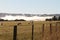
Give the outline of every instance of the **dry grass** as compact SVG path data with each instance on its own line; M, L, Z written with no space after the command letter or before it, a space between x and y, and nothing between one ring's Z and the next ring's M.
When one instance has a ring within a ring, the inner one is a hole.
M13 40L13 31L14 25L17 25L17 35L17 40L31 40L32 32L32 23L29 21L5 21L3 22L4 21L0 22L0 36L0 40ZM34 21L34 40L50 40L52 39L48 39L49 37L50 33L50 25L49 25L51 22L54 30L53 31L54 33L55 29L56 24L55 26L56 22L57 22L59 21L54 22L53 20L52 22L46 21L48 22L44 21L45 22L40 21L36 21L35 23ZM46 39L43 38L43 34L49 36L48 37L48 38ZM45 29L44 34L42 28L43 27L42 24L45 24L44 31ZM19 23L22 23L18 25L17 24ZM2 22L4 24L1 25ZM55 40L54 38L53 40Z

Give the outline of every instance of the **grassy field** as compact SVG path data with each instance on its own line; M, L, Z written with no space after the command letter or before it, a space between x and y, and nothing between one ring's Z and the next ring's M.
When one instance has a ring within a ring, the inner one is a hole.
M17 40L31 40L32 37L32 24L31 21L2 21L0 22L0 40L13 40L13 28L14 28L14 25L17 25ZM56 35L57 33L60 34L60 28L58 24L58 28L57 29L59 30L56 32L56 25L58 21L51 21L50 23L49 21L36 21L32 23L34 24L34 40L57 40L57 36ZM50 24L52 24L52 29L50 30ZM53 35L50 37L50 34L52 32ZM43 29L43 24L44 24L44 29ZM60 36L58 35L59 38L60 38ZM18 23L20 24L18 25ZM60 39L58 39L58 40L60 40ZM52 31L51 30L52 30Z

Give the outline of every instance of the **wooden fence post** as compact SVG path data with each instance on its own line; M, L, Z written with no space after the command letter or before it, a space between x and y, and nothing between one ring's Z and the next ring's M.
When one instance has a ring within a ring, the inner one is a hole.
M17 26L15 24L13 32L13 40L17 40Z
M50 24L50 34L52 34L52 24Z
M44 23L42 26L42 37L44 37Z
M34 36L34 25L32 20L32 40L33 40Z
M59 28L58 24L60 24L60 22L57 22L56 25L56 30L57 34L56 32L57 38L57 40L59 40L58 33L60 32L58 32L60 28Z

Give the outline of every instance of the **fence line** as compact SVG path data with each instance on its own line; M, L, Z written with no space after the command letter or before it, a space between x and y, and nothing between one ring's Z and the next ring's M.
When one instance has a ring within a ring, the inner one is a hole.
M51 23L50 22L48 28L45 29L44 27L45 27L45 24L42 24L42 40L43 40L44 37L47 38L46 35L49 37L50 36L50 39L47 39L47 40L60 40L60 35L59 34L60 33L60 28L58 24L60 24L60 23L55 23L53 27ZM13 40L17 40L17 25L14 26L14 28L13 28ZM34 23L33 22L31 22L32 24L31 26L32 26L32 29L31 30L32 30L32 33L31 34L32 36L31 36L31 40L34 40ZM49 31L49 33L47 33L47 31ZM44 33L47 33L47 34L45 35ZM44 39L44 40L46 40L46 39ZM45 31L46 31L46 32ZM50 33L50 34L49 33ZM52 36L53 35L53 36ZM54 38L55 37L55 38Z
M17 40L17 26L14 26L14 34L13 32L14 36L13 34L13 40ZM34 40L34 25L32 21L32 39L30 40ZM42 37L44 37L44 23L42 26ZM49 26L50 24L50 36L52 33L52 24L50 22ZM55 32L56 32L57 32L57 25L56 23ZM56 34L56 38L57 38L56 40L59 40L58 39L57 35L58 34L54 33ZM50 39L52 40L52 38Z

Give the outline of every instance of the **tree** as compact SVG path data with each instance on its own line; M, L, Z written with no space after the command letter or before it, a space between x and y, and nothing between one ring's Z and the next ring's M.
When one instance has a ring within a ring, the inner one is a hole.
M15 21L27 21L23 19L18 20L17 18Z
M53 19L46 19L46 21L51 21Z
M55 15L52 19L53 21L57 21L57 17Z
M0 18L0 21L4 21L5 20Z
M60 22L60 15L58 19Z

